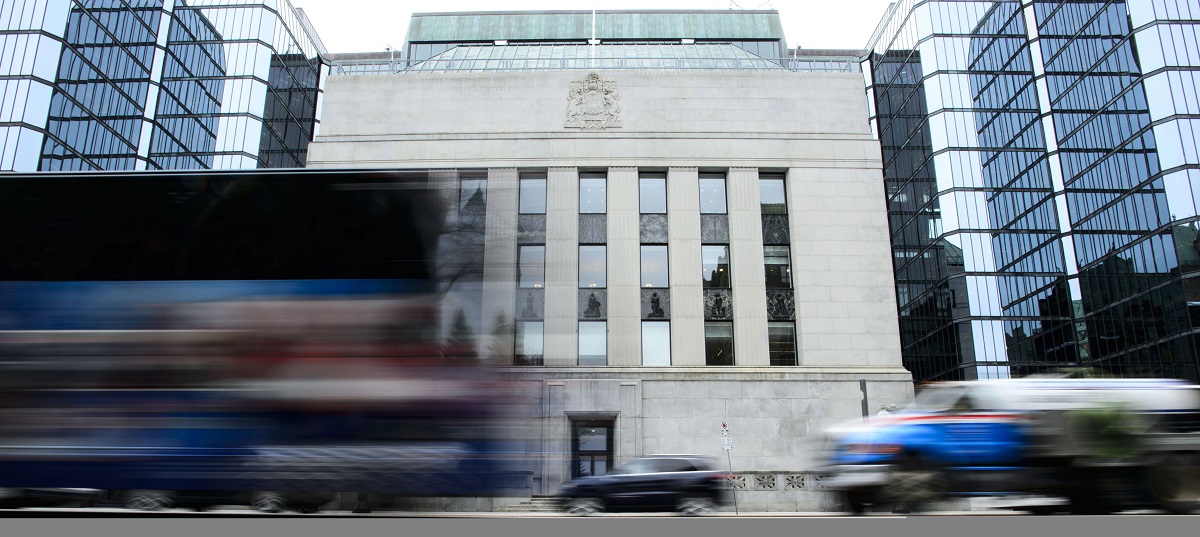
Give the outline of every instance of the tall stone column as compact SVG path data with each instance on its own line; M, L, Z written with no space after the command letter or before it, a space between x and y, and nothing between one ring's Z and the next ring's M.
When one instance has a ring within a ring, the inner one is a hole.
M519 193L519 175L515 168L489 169L487 183L486 221L484 255L485 260L483 294L484 322L486 329L481 338L494 363L506 365L512 364L515 334L514 323L517 277L517 217ZM507 323L501 333L497 333L497 322Z
M544 321L544 357L546 366L573 366L578 364L578 315L577 311L578 289L578 260L579 180L578 169L571 167L558 167L547 170L546 244L545 271L546 279Z
M698 168L670 168L667 177L668 203L669 263L669 278L671 305L671 343L672 365L683 366L705 366L701 240L698 173Z
M632 167L609 168L607 181L608 189L607 237L608 295L607 317L608 321L608 364L614 366L637 366L641 364L640 291L640 217L638 170Z
M735 366L769 366L764 262L758 170L754 168L730 168L726 180L728 200L729 234L733 293L734 328L734 350Z

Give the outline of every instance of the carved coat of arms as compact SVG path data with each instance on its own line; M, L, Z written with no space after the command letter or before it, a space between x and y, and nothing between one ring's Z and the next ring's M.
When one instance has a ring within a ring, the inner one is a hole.
M565 128L596 129L615 128L621 126L618 115L620 110L619 98L612 80L602 80L597 73L591 73L582 80L573 81L569 93Z

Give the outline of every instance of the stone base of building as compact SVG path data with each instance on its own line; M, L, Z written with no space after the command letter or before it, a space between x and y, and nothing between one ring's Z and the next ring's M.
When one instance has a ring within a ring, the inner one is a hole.
M566 480L591 473L601 473L634 457L659 454L693 454L711 457L719 470L735 475L732 485L747 496L748 505L767 511L830 510L833 502L820 487L820 476L812 473L823 464L823 431L829 426L874 415L882 405L908 403L914 394L910 374L902 368L862 367L675 367L663 368L637 367L513 368L506 373L514 384L519 413L508 430L523 443L530 460L519 470L530 473L530 495L553 495ZM731 449L725 449L722 432L727 430Z
M815 490L740 490L735 493L737 501L736 508L733 503L717 508L721 513L836 513L845 511L837 495L829 491ZM487 497L434 497L406 498L382 502L375 502L369 506L375 512L419 512L478 513L505 512L544 512L542 508L522 509L523 505L530 505L531 496ZM933 511L969 511L981 509L971 499L957 498L933 503L927 509ZM343 494L336 506L337 510L352 511L359 506L354 494Z

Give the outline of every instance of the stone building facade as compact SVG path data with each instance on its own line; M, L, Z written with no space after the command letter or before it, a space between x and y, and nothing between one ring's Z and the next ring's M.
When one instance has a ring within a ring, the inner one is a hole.
M912 398L912 379L901 363L879 147L870 131L855 51L812 51L799 58L762 58L726 44L705 44L687 59L688 43L659 44L560 45L559 57L574 57L571 47L595 48L588 64L538 62L553 51L533 45L470 45L444 52L477 57L510 52L509 62L468 68L462 59L422 70L420 61L390 73L361 68L364 63L393 61L386 55L354 55L357 68L340 70L336 57L326 88L322 131L309 149L310 168L434 169L459 221L474 221L480 269L448 296L447 327L457 324L479 335L478 350L509 369L530 409L524 426L530 495L549 494L575 475L599 474L631 457L657 453L693 453L711 456L731 468L739 506L749 510L834 509L833 498L819 487L819 432L829 424L862 417L864 389L871 409ZM723 423L732 433L733 449L725 451L719 438Z

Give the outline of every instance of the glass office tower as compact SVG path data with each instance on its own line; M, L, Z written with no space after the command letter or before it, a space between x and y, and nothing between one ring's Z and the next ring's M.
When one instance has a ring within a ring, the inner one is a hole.
M226 169L305 166L308 142L315 136L324 69L318 57L324 48L306 18L286 0L17 0L0 4L0 171L175 169Z
M1200 211L1200 125L1197 89L1200 85L1200 0L1054 1L1022 0L1000 1L904 0L892 5L873 37L864 67L873 128L881 141L905 364L918 381L1013 377L1065 367L1090 367L1121 376L1167 376L1200 380L1197 371L1200 328Z

